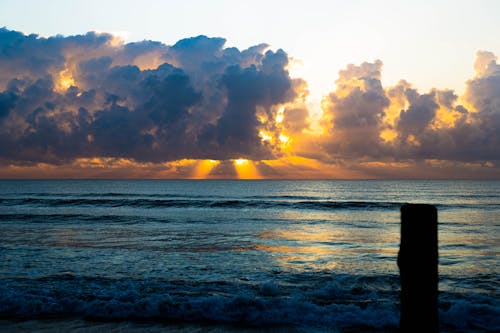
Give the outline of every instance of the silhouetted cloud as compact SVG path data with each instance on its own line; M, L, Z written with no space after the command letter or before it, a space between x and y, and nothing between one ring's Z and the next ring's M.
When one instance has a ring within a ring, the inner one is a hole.
M126 44L121 43L112 35L95 33L66 37L39 38L35 35L28 36L2 28L0 32L0 132L1 146L0 159L7 163L62 163L75 158L96 156L129 158L139 161L161 162L187 158L204 158L221 159L244 158L255 159L272 158L277 148L263 142L259 136L259 127L264 126L258 119L258 112L263 112L274 120L276 105L291 102L295 99L294 84L287 71L288 57L284 51L266 51L267 45L263 44L241 51L235 48L224 48L225 39L200 36L182 40L171 46L149 41Z
M218 146L227 146L232 148L227 158L240 154L244 156L255 156L259 159L272 157L270 148L261 143L259 132L259 122L256 112L258 105L268 119L274 119L275 115L272 108L273 105L284 103L293 99L294 95L286 94L290 91L291 85L288 72L284 69L288 61L287 55L280 50L275 53L268 51L262 59L262 65L260 69L253 65L244 69L237 65L229 67L222 78L222 83L227 92L227 105L222 115L215 126L217 135L215 139Z
M344 175L387 177L395 173L407 177L416 166L425 174L436 176L439 170L455 170L457 174L476 176L478 170L494 169L499 174L500 154L500 66L494 53L479 50L474 67L476 75L467 82L463 97L451 90L433 89L423 94L403 79L393 87L382 86L382 64L380 60L349 66L339 72L335 90L324 97L321 120L312 120L306 99L308 92L305 80L290 77L288 72L289 56L282 50L270 51L265 43L243 50L225 47L225 39L200 36L181 40L173 45L146 41L125 44L113 35L90 32L84 35L41 38L2 28L0 32L0 164L13 166L59 165L68 169L81 165L91 171L97 166L115 168L120 175L125 174L128 160L144 167L142 176L168 174L188 177L197 164L182 160L205 159L222 160L211 171L211 176L239 174L230 160L240 158L258 161L252 164L262 176L283 177L295 170L306 178L314 174L314 170L330 167L334 172L353 171ZM281 164L261 161L282 158ZM322 170L321 176L329 177L330 173ZM55 171L46 167L47 175Z

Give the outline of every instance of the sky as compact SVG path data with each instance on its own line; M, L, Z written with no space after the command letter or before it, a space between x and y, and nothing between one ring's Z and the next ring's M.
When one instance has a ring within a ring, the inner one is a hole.
M112 1L90 0L82 1L52 0L48 1L2 0L0 4L0 24L14 30L46 36L83 34L88 31L114 32L126 37L127 41L154 40L173 45L179 39L201 35L226 38L228 46L243 48L266 42L274 49L281 48L304 64L297 71L318 94L327 92L332 86L338 71L347 64L380 59L384 62L384 84L394 84L402 77L424 90L436 87L463 91L465 81L473 74L472 67L475 51L484 49L499 54L500 45L498 41L500 2L495 0L419 0L384 0L317 1L278 0L272 1L259 0L240 2L225 0L204 1L200 0L168 1L148 0L142 1L126 0Z
M500 157L496 148L500 142L500 72L496 57L500 54L499 0L461 1L366 1L192 1L37 1L0 1L0 90L0 177L268 178L500 178Z

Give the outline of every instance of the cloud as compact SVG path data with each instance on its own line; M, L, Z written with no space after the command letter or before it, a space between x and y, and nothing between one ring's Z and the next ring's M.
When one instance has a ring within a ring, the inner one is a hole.
M278 105L292 102L297 97L295 79L291 79L287 71L288 55L283 51L266 51L267 45L261 44L242 51L235 48L224 48L225 39L200 36L182 40L171 46L149 41L125 44L111 35L91 32L78 36L41 38L1 28L0 33L0 133L1 144L0 159L3 163L26 164L40 162L58 164L81 158L99 157L126 158L141 162L160 162L191 158L231 159L236 158L260 159L274 157L279 148L261 140L259 130L263 125L257 113L266 114L268 119L274 119Z
M410 107L406 110L401 110L399 120L397 123L397 127L401 136L407 139L409 135L420 136L430 125L432 120L435 118L436 112L439 107L435 100L436 98L436 93L432 92L427 94L419 94L415 89L406 89L405 93Z
M303 106L296 106L294 107L290 107L285 109L283 113L283 118L282 122L286 133L290 133L292 135L302 135L303 131L310 126L309 113L308 109Z
M500 144L500 66L496 62L497 57L490 52L479 51L475 64L476 76L468 81L465 96L459 96L450 90L433 89L426 93L421 93L407 82L403 80L393 87L381 87L381 62L364 63L359 66L350 65L344 70L340 71L336 90L330 93L324 104L323 124L326 134L320 138L322 148L319 157L326 161L341 161L352 164L373 161L389 162L394 161L443 161L482 164L489 167L500 164L500 152L497 148ZM442 163L450 167L452 163Z
M14 108L16 99L16 95L10 92L3 92L1 93L0 94L0 120L8 116L9 112Z
M227 92L227 106L215 126L217 136L213 138L216 142L215 146L230 147L227 158L238 155L256 157L255 159L267 159L272 158L272 151L261 140L259 133L259 121L256 111L258 106L265 118L274 120L276 116L272 106L292 101L295 96L289 94L292 85L288 73L285 69L288 59L286 54L281 49L274 53L268 50L262 60L262 65L260 69L253 65L246 68L236 65L228 68L222 78L222 84Z
M364 177L417 176L464 175L468 177L500 176L500 69L495 53L486 51L476 52L475 76L466 82L466 89L462 97L452 90L438 89L422 92L403 79L391 88L382 85L382 60L348 66L339 72L335 89L323 98L321 120L312 117L307 103L308 87L303 79L290 77L288 69L290 59L284 50L271 51L266 43L245 49L225 48L225 39L200 36L181 40L172 45L151 41L128 43L110 34L90 32L83 35L42 38L2 28L0 32L0 162L6 175L22 175L21 167L30 175L39 164L42 174L55 175L59 166L68 175L80 166L91 176L127 175L127 169L139 166L144 170L136 176L188 177L192 174L214 177L238 177L242 171L231 160L249 159L248 170L265 177ZM200 159L221 161L214 164L199 164ZM97 168L108 168L105 173L96 173Z
M382 119L385 109L389 106L389 102L381 83L381 74L382 62L378 60L373 63L364 63L359 66L349 65L346 69L339 72L339 77L336 82L337 90L329 94L324 103L324 113L323 122L327 135L323 137L322 144L325 150L331 158L342 158L370 156L380 155L381 141L379 134L382 127Z

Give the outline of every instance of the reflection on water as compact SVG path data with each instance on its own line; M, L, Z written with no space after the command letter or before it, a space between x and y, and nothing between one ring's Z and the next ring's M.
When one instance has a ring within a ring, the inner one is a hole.
M332 270L339 267L339 263L349 261L352 266L366 265L363 259L368 259L364 256L377 256L394 261L398 250L396 246L398 239L397 233L393 231L383 235L374 233L362 228L355 229L335 224L326 225L312 225L298 226L293 229L270 229L262 231L257 237L262 241L256 244L255 249L261 251L269 253L269 260L275 261L279 266L296 271L309 270Z
M343 233L334 231L328 231L320 230L312 228L307 228L308 231L302 230L266 230L259 234L259 238L266 239L285 239L297 241L320 242L333 242L343 236Z
M273 260L277 262L279 266L290 269L297 270L330 270L336 267L337 263L331 260L333 251L325 246L294 246L272 245L259 244L254 248L259 251L263 251L272 253L278 253L278 255L272 255Z

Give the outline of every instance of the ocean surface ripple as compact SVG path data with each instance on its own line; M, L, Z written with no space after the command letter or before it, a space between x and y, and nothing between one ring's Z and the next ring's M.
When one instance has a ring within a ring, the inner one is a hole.
M237 325L258 330L271 327L307 331L396 331L399 323L399 274L395 259L399 248L399 207L406 202L432 203L439 209L439 309L441 330L448 332L500 332L500 275L498 259L500 243L500 181L206 181L2 180L0 186L0 330L10 320L25 322L47 318L111 321L135 320L175 327L180 323L207 325Z

